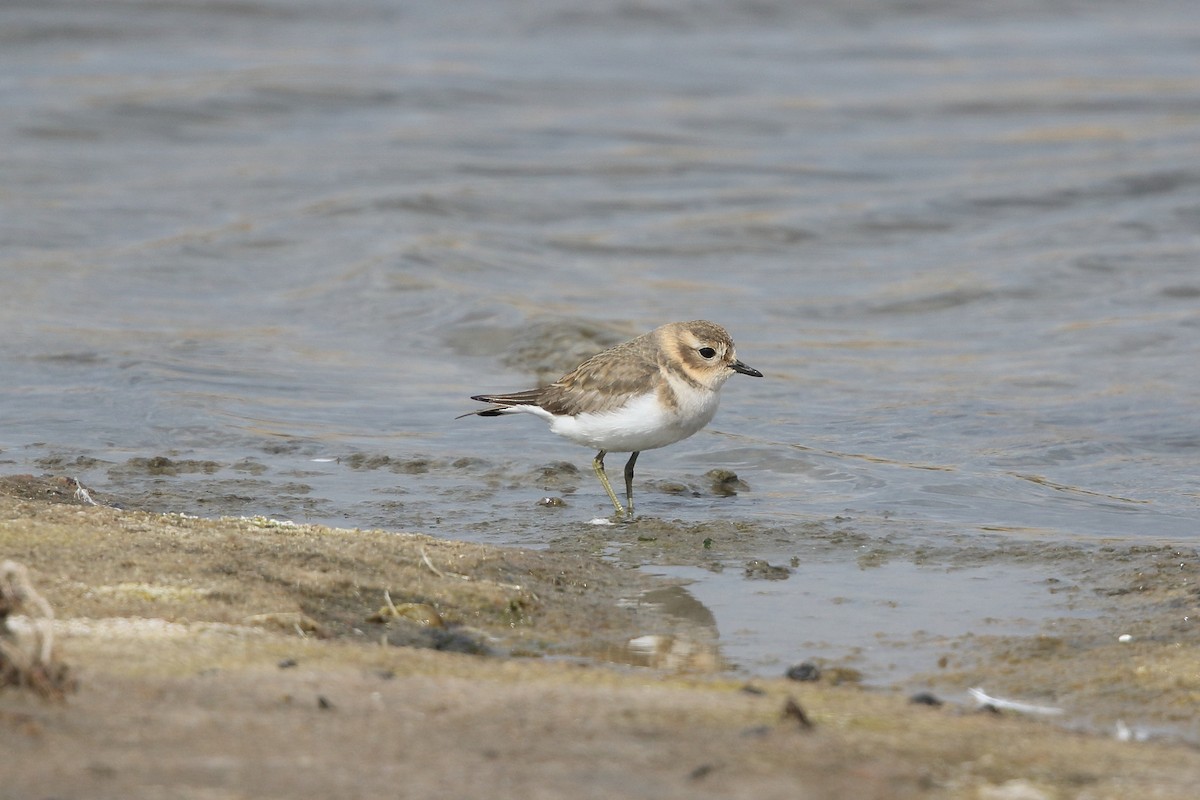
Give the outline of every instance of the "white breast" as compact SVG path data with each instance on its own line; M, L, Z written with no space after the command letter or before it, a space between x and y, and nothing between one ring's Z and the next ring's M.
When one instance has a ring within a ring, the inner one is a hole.
M710 422L718 409L719 395L716 391L701 390L685 385L675 387L680 398L679 407L674 409L663 406L653 392L633 398L623 408L603 413L585 413L570 417L552 417L551 431L582 445L611 452L631 452L658 448L677 442L694 434Z

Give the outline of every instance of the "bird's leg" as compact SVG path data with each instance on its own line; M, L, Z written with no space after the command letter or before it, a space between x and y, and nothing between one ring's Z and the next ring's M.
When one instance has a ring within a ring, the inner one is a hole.
M633 483L634 465L639 455L639 451L633 451L624 468L624 473L627 501L627 515L632 517L633 513L632 485Z
M606 491L618 514L624 514L625 510L621 505L614 491L611 486L606 474L603 461L606 451L601 450L593 460L593 466L597 476Z

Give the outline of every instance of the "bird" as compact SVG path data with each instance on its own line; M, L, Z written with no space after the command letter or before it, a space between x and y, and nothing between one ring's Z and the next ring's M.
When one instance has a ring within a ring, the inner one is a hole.
M733 373L762 378L764 374L738 360L732 338L723 326L704 320L667 323L647 333L592 356L554 382L539 388L503 394L479 394L470 399L490 404L488 408L459 415L489 417L528 412L549 422L550 431L575 443L598 450L592 467L618 514L633 518L633 469L641 451L664 447L693 435L709 423L718 409L720 388ZM626 506L622 506L607 477L603 460L609 452L631 453L624 469Z

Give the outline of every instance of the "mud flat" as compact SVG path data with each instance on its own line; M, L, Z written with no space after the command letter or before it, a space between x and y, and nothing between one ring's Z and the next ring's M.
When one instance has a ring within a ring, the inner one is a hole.
M937 706L826 677L816 681L750 680L720 670L688 631L669 630L652 605L631 600L663 587L636 571L583 555L489 547L409 534L290 525L267 520L201 519L92 506L69 479L16 476L0 481L0 557L24 565L37 592L54 608L54 657L66 665L76 688L57 702L18 687L0 689L1 798L307 797L749 797L1192 798L1200 781L1200 753L1191 741L1200 694L1200 662L1186 617L1196 612L1195 554L1154 546L1111 552L1087 593L1104 598L1111 625L1137 634L1125 642L1080 630L1049 637L972 641L975 657L937 678L942 684L1001 685L1019 673L1052 704L1068 695L1074 708L1102 708L1097 724L949 701ZM653 634L677 643L670 658L653 667L606 662L594 656L628 651L628 641ZM1135 707L1143 711L1118 737L1104 715ZM7 638L29 636L30 618L12 616Z

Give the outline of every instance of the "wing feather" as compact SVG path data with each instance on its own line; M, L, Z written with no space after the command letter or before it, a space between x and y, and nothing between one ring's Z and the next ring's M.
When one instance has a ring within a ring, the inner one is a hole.
M574 416L581 413L601 413L621 408L631 399L653 390L660 372L657 348L651 332L596 354L556 381L542 388L503 394L476 395L470 399L493 404L492 408L470 413L482 416L495 416L514 412L514 406L536 406L554 415Z
M636 338L594 356L558 380L543 389L538 404L552 414L574 415L585 412L601 413L622 407L633 397L642 395L651 389L660 370L655 355L656 351L648 334Z

